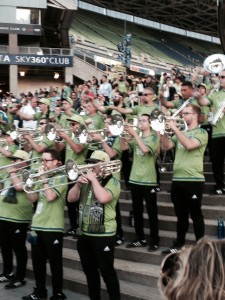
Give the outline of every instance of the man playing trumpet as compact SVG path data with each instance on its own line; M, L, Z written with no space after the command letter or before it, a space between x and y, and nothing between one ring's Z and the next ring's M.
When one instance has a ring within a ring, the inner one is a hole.
M205 178L203 172L203 161L204 153L208 140L208 136L207 131L199 127L199 121L201 114L200 108L188 103L181 113L188 127L187 132L181 132L172 118L167 120L166 123L174 133L174 136L170 139L167 135L163 135L161 139L161 145L163 150L169 150L175 147L175 159L173 169L173 174L171 195L171 199L174 205L175 213L177 217L177 237L172 247L161 252L164 254L175 252L183 247L185 243L185 237L188 230L189 222L189 212L193 222L194 232L196 240L198 240L204 236L204 220L201 209L201 204Z

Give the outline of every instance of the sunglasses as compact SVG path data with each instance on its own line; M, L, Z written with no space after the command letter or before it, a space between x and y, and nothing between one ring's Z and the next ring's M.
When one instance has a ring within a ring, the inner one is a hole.
M47 123L44 122L39 122L39 125L43 125Z

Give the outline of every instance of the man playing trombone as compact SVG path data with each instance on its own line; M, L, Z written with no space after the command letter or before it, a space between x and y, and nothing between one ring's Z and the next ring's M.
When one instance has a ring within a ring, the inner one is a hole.
M120 300L120 290L119 283L116 272L114 268L114 254L116 227L115 212L115 207L120 194L120 183L114 176L110 175L108 177L104 178L99 177L100 173L100 168L96 167L79 177L76 183L69 192L67 200L71 202L80 200L79 211L79 224L80 233L77 244L78 251L83 269L87 279L90 300L101 299L100 292L100 279L99 270L106 284L106 285L110 300ZM92 154L89 161L93 163L110 161L109 155L100 150L96 150Z
M34 215L32 219L31 228L35 235L31 241L32 251L32 260L35 279L36 283L36 287L31 294L23 297L24 300L30 300L44 298L47 296L46 283L46 261L48 260L50 265L52 276L52 283L53 295L49 298L52 300L62 300L67 298L62 291L63 279L62 254L64 225L64 206L67 187L67 178L65 175L58 172L58 168L61 164L61 159L59 153L54 149L46 149L42 155L42 169L39 170L40 180L33 186L40 192L35 192L35 189L27 194L29 201L33 203L37 201L37 207Z
M195 237L197 241L204 236L204 219L202 214L201 205L203 191L205 178L203 172L203 161L204 153L208 140L208 136L207 131L199 127L199 120L201 115L201 111L199 107L188 103L181 113L188 127L187 132L181 132L172 118L170 118L166 121L168 125L174 133L174 136L170 139L167 135L163 135L161 139L161 143L163 150L169 150L175 147L175 159L173 169L173 174L171 196L177 218L177 237L172 247L161 252L166 254L175 252L183 247L185 243L185 237L188 230L189 220L189 212L193 223Z
M13 289L25 285L24 279L26 274L27 254L26 244L27 229L32 217L32 205L28 202L26 194L23 190L23 185L21 173L22 168L27 167L28 153L21 150L16 150L11 158L12 164L7 167L7 178L4 182L4 187L0 193L0 245L3 261L3 273L0 274L0 283L7 283L5 287L7 289ZM14 276L13 272L13 252L15 253L16 259L16 272Z

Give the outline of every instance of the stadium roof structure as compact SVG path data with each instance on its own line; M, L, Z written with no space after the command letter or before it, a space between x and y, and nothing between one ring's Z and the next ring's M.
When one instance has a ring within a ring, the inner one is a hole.
M107 9L113 10L143 18L175 27L216 37L219 37L218 12L219 6L223 6L223 0L162 0L158 1L152 0L85 0L84 2Z

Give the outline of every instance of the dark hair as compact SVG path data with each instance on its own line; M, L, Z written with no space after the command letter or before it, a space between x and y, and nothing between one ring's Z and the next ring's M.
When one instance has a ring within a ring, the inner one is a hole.
M62 161L61 157L60 152L55 149L47 149L42 153L49 153L51 155L52 159L60 161Z
M149 124L150 122L150 115L146 114L142 114L141 116L144 116L148 118Z
M192 82L188 81L184 81L181 85L182 86L187 86L191 88L193 88L193 86Z

